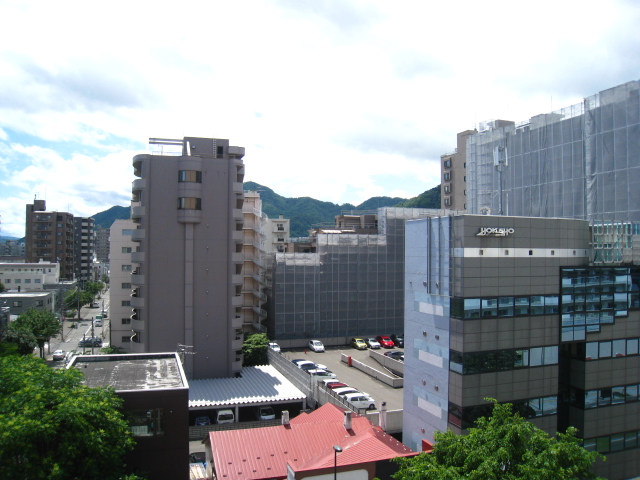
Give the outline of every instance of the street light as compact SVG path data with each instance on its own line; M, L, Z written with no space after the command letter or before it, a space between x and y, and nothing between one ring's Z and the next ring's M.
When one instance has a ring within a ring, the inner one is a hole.
M340 452L342 452L342 448L340 446L336 445L333 446L334 452L334 480L337 480L337 454Z

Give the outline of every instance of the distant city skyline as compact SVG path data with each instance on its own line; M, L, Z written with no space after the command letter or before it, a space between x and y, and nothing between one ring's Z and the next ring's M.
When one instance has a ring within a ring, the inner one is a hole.
M306 196L339 204L360 202L375 196L411 198L439 184L439 156L454 151L457 132L476 127L482 121L501 118L518 122L580 102L584 97L640 77L639 35L640 5L622 0L605 3L545 0L523 13L521 4L510 2L435 4L414 1L392 4L381 0L301 3L286 0L204 5L188 0L179 11L160 5L126 4L117 0L106 8L66 0L55 4L32 0L0 4L0 14L5 21L0 49L0 135L1 235L24 236L24 206L38 196L52 209L86 217L115 205L130 204L133 155L147 151L148 138L191 136L229 138L246 147L246 180L258 181L287 197Z

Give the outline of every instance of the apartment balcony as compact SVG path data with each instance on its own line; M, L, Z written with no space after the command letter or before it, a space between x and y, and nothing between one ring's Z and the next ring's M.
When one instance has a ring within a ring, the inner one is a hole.
M145 261L145 252L132 252L131 255L131 261L135 263L144 263Z
M132 183L132 193L134 193L142 191L146 189L146 179L138 178L140 179L135 179Z
M252 294L257 298L265 302L267 301L267 295L262 292L256 290L252 290Z
M134 175L138 177L141 177L142 173L142 165L144 161L150 158L150 154L140 154L135 156L134 157L132 163L132 164L134 168Z
M231 254L231 261L235 263L240 263L244 262L244 254L241 252L235 252Z
M243 296L240 294L236 295L235 294L232 298L232 306L235 307L242 307L244 302L243 300Z
M244 194L244 190L243 183L241 182L233 182L232 185L232 192L236 194Z
M146 207L142 206L133 206L135 207L131 207L131 218L134 219L139 219L143 217L144 217L145 213Z
M234 285L242 285L243 283L243 276L240 274L233 274L231 277L231 284Z
M255 274L256 275L253 275L254 280L258 281L260 283L265 286L270 287L271 287L272 283L271 282L267 277L263 275L259 275Z
M232 231L232 240L241 243L243 242L244 238L243 232L240 230L236 230Z
M240 354L235 356L235 360L232 364L232 372L241 372L242 370L242 366L243 356L244 355Z
M266 310L256 306L252 306L252 310L257 314L259 315L261 321L267 317L267 313Z
M133 285L140 286L145 284L144 274L132 274L131 277L131 284Z
M146 236L145 234L145 230L140 228L133 230L132 231L131 236L131 240L134 241L139 241L137 242L144 240Z
M234 350L241 350L243 343L244 339L242 333L237 333L231 343L231 349Z
M244 216L242 210L237 208L233 208L235 209L232 209L232 218L238 221L244 221Z
M234 316L231 321L231 328L239 329L242 328L243 324L243 319L241 315L234 315Z
M145 306L145 299L142 297L132 297L130 301L131 305L131 307L136 308L144 308Z

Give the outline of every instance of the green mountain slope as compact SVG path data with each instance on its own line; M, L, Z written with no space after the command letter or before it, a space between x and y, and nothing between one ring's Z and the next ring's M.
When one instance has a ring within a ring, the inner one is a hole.
M399 206L413 208L440 208L440 186L435 187L410 200L397 197L373 197L356 206L348 203L341 205L313 199L309 197L289 198L281 196L268 187L252 182L244 182L244 189L258 191L261 195L263 212L270 218L275 219L280 215L291 220L291 237L303 237L308 235L309 229L316 225L333 225L335 216L350 211L376 210L377 208ZM118 219L130 219L130 207L115 206L107 210L93 215L96 225L108 228Z

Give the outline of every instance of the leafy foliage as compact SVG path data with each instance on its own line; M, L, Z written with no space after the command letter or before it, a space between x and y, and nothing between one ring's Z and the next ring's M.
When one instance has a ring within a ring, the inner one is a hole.
M8 333L7 338L17 338L21 339L17 343L20 345L24 343L24 338L29 338L29 342L32 342L31 338L35 339L36 343L40 350L40 356L44 357L44 345L53 337L59 334L62 328L59 321L52 312L34 308L30 308L22 314L13 322L9 323L7 329ZM32 346L31 352L34 350Z
M409 208L416 208L439 209L441 208L441 186L439 185L424 192L418 196L408 200L403 201L395 206Z
M111 389L94 389L81 385L82 373L75 369L51 369L42 360L29 356L23 357L9 356L0 358L0 478L44 478L53 480L74 479L95 479L116 480L123 474L123 461L125 453L132 449L134 443L126 421L120 411L122 402Z
M4 283L0 282L0 293L5 292L6 290L6 285L5 287Z
M257 334L253 334L246 337L242 347L243 359L243 366L251 366L264 365L268 364L267 352L269 340L266 334L262 333Z
M596 459L603 457L596 452L589 452L579 445L580 440L575 435L577 430L571 426L566 433L558 433L555 439L517 414L512 413L512 404L499 404L493 399L493 416L479 418L476 428L469 429L469 435L460 436L450 431L436 433L434 449L431 453L423 453L415 457L397 459L401 469L392 477L398 480L457 480L461 479L482 480L495 479L516 480L547 480L592 479L596 478L591 469Z

